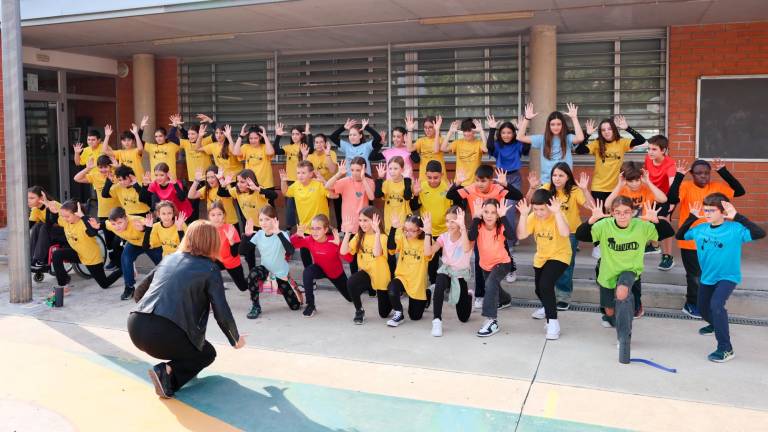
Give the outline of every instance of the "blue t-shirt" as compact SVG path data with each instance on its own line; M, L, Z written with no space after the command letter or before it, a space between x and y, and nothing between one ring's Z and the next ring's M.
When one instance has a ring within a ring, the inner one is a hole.
M576 135L567 134L566 154L562 156L561 149L561 145L558 137L553 137L551 151L550 159L546 158L543 151L544 141L544 135L531 135L531 147L540 150L540 179L542 183L549 183L552 169L557 162L566 162L572 169L573 165L572 153L573 149L573 140Z
M350 166L352 159L359 156L366 160L366 173L371 176L371 165L369 158L373 150L373 140L367 141L358 145L354 145L345 140L340 140L340 149L343 151L347 167ZM347 177L351 176L351 171L347 170Z
M713 285L722 280L730 281L737 284L741 282L741 274L740 270L742 249L741 244L752 241L750 231L741 223L730 221L726 221L717 227L713 227L708 223L703 223L696 226L687 231L684 236L685 240L695 240L697 248L697 254L701 269L700 283L708 285Z
M263 265L276 277L282 279L286 279L288 275L290 268L286 258L286 251L277 234L267 236L263 230L259 230L250 240L256 246L260 254L261 260L261 265ZM287 233L283 232L287 240L289 238Z
M497 167L507 171L515 171L521 169L521 157L523 150L523 144L516 140L514 142L507 144L503 144L497 139L494 143L494 151L492 155L496 160L496 165Z

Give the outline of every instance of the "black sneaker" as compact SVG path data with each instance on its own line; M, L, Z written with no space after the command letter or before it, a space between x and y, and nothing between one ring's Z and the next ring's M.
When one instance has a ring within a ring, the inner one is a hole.
M134 291L134 287L132 286L126 286L121 296L120 297L121 300L127 300L131 298L132 298Z
M645 248L644 254L648 255L649 254L658 254L661 252L659 247L654 247L653 245L649 244L647 244Z
M368 291L369 298L370 297L377 297L377 294L375 289L371 288Z
M154 386L157 395L162 398L167 399L172 397L173 393L170 376L166 372L166 363L160 363L148 370L148 375Z
M569 310L570 306L571 305L567 302L562 301L558 301L556 305L558 311L565 311Z
M708 325L703 327L698 330L698 333L703 336L709 336L714 335L715 331L714 326L710 325Z
M306 306L303 312L303 315L306 317L311 317L315 314L316 310L315 306L310 304Z
M718 363L723 363L731 360L735 357L734 350L726 351L716 350L716 351L708 355L708 360Z
M259 304L253 304L251 309L248 313L246 317L249 319L256 319L260 316L262 311L261 308Z
M31 263L30 267L32 271L39 271L43 270L47 267L47 263L44 262L39 260L36 260Z
M363 309L360 309L356 310L355 315L353 321L356 325L362 325L364 321L365 312Z
M500 310L508 308L512 306L512 301L510 300L509 302L505 303L500 303L497 305L497 309Z
M433 287L434 285L429 286L431 287L426 289L426 304L425 309L429 309L430 305L431 305L432 295L432 291L430 288Z
M106 270L114 270L118 268L118 267L114 261L110 260L104 268Z
M671 270L674 266L675 265L674 260L672 256L667 254L663 254L660 262L656 269L658 269L662 271L667 271Z
M614 317L610 317L606 315L602 315L601 320L601 325L605 328L610 328L615 327L615 321Z

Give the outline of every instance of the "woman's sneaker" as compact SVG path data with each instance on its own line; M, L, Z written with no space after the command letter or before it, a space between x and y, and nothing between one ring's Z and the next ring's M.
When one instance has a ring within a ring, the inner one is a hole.
M405 319L403 313L400 311L395 311L393 316L391 319L387 321L387 325L391 327L396 327L403 323Z
M122 300L126 300L130 299L133 295L134 291L134 287L132 286L126 286L120 298Z
M481 297L475 297L473 307L475 309L482 309L483 305L483 298Z
M507 274L505 278L506 282L510 283L514 283L517 279L516 271L512 271Z
M709 336L714 335L715 331L713 325L708 325L699 329L698 333L703 336Z
M302 314L306 317L311 317L316 313L316 309L314 305L307 305L304 310Z
M568 302L562 301L558 301L556 305L557 310L560 311L568 311L570 307L570 305Z
M477 333L477 337L486 337L491 336L499 331L499 327L496 319L487 319L481 328Z
M735 356L733 350L727 351L716 350L716 351L708 355L708 360L718 363L723 363L732 360Z
M672 256L667 254L663 254L660 262L656 269L658 269L662 271L669 271L675 266L673 257Z
M256 304L253 304L251 310L248 312L247 317L249 319L256 319L261 315L262 311L260 305Z
M356 309L355 315L353 319L354 324L358 325L362 325L364 321L365 313L366 312L362 309L358 309L357 311Z
M545 338L548 340L555 340L559 339L560 334L560 330L559 321L556 319L550 319L547 324L546 329L546 333Z
M531 318L539 320L544 319L546 318L545 309L542 307L537 309L531 314Z
M434 318L432 322L432 330L431 332L432 336L436 337L440 337L443 335L442 324L442 320L438 318Z

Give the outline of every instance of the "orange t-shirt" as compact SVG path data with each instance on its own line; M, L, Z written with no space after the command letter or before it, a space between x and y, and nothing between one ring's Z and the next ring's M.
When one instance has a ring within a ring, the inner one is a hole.
M680 210L680 214L679 223L682 224L688 217L690 213L689 204L694 203L702 203L705 197L710 194L718 192L724 194L731 200L734 198L734 192L726 183L720 182L710 182L706 187L702 188L698 187L690 180L686 180L680 185L679 194L680 201L677 206ZM678 240L678 245L681 249L696 250L696 243L692 240ZM705 220L702 218L692 225L692 228Z
M219 261L223 264L226 269L233 269L241 265L240 257L237 254L233 256L230 249L230 244L226 236L226 230L234 229L234 241L239 243L240 239L238 232L232 225L226 224L222 224L218 229L220 239L221 243L220 248Z
M625 196L632 199L632 207L634 212L633 216L638 217L636 216L644 215L645 211L643 206L645 202L655 202L655 196L648 186L643 184L637 191L633 191L626 185L620 190L619 195Z
M490 230L486 229L485 225L481 222L478 231L477 244L480 260L480 267L486 271L491 271L495 265L502 263L508 263L511 261L508 253L504 246L505 238L504 233L505 229L502 225L498 231L496 229Z

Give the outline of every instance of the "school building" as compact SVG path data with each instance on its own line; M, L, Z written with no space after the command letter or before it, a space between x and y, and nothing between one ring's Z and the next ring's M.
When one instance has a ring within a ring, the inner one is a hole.
M6 224L5 148L12 145L26 144L28 183L44 186L62 199L77 195L78 186L71 181L76 169L72 163L73 143L84 142L87 130L112 124L118 133L145 114L151 115L151 126L166 126L169 115L180 111L189 126L196 113L206 113L236 129L243 123L265 125L272 134L276 120L292 126L311 122L313 132L329 132L349 118L368 118L378 131L401 125L407 111L418 118L439 113L447 120L493 114L499 119L516 119L526 101L533 101L539 114L529 133L543 133L546 114L571 102L578 104L581 121L625 114L630 125L648 137L661 132L670 138L672 157L690 160L713 153L700 148L698 117L700 77L768 75L768 6L764 0L484 0L422 0L414 3L395 0L231 0L205 1L119 0L107 2L22 0L26 143L5 143L0 136L0 227ZM756 221L768 223L768 141L742 142L750 134L720 137L728 168L744 183L748 195L736 200L737 208ZM576 171L589 170L594 158L576 156ZM742 110L741 117L759 119L758 110ZM762 99L768 99L768 86L762 88ZM642 151L628 157L642 159Z

